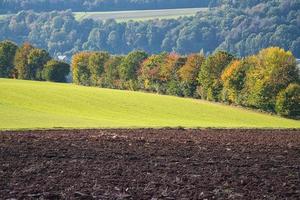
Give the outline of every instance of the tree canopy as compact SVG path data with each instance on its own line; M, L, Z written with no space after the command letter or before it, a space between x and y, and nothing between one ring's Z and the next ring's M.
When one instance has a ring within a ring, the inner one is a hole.
M134 50L143 50L150 54L164 52L175 52L181 54L199 53L202 49L205 54L210 54L219 50L224 50L238 56L245 56L255 54L261 49L271 46L277 46L290 51L297 57L300 58L300 2L293 0L278 1L274 0L238 1L225 0L218 1L217 5L223 5L212 8L206 12L200 12L191 17L184 17L177 19L168 19L144 21L132 21L119 23L114 20L100 21L102 20L85 19L81 21L77 21L70 10L58 12L57 11L36 13L31 11L22 11L15 15L10 16L0 20L0 40L4 40L9 39L21 44L27 41L39 48L46 49L53 56L66 55L70 59L72 55L79 51L106 51L113 54L126 54Z

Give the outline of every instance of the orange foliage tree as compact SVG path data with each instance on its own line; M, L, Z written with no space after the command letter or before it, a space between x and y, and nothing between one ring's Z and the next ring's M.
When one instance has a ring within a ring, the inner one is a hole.
M179 73L180 80L183 85L183 92L185 96L195 96L196 94L195 92L198 84L197 79L200 69L201 66L205 60L205 56L202 54L192 54L188 56L187 59L186 63L178 70L178 75Z

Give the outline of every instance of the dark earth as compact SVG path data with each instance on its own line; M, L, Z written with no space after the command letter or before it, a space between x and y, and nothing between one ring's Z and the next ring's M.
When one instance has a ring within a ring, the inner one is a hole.
M152 200L165 199L269 199L300 199L300 130L218 130L210 129L196 130L174 129L160 129L112 130L71 130L0 132L0 199L148 199Z

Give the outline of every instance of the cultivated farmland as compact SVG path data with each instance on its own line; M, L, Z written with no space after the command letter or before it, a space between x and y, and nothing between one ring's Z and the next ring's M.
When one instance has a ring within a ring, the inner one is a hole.
M201 12L209 10L206 8L188 8L186 9L175 9L153 10L145 10L125 11L103 12L74 12L75 18L78 20L88 19L89 18L97 20L101 20L114 19L119 22L128 21L132 20L135 21L142 21L154 19L175 19L181 17L186 17L195 15L197 12Z
M92 130L0 132L0 199L121 199L229 199L240 200L263 199L286 199L293 200L300 199L300 155L300 137L299 130L185 130L170 129L156 130L149 129L122 130Z
M300 128L300 121L287 119L235 107L227 106L194 99L190 99L137 92L114 90L79 86L68 84L61 84L45 82L29 81L6 79L0 79L0 129L26 129L49 128L107 128L168 127L215 127L238 128L244 127L255 128Z

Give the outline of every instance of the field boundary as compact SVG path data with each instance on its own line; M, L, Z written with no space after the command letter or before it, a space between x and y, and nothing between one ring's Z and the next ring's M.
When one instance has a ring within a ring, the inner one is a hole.
M260 131L299 131L299 135L300 133L300 128L254 128L225 128L215 128L211 127L203 128L202 127L198 128L189 128L179 127L169 128L171 127L145 128L117 128L113 127L115 128L69 128L71 129L65 128L55 128L51 129L48 128L44 129L40 128L36 129L4 129L0 130L0 134L22 132L27 132L29 131L34 133L39 132L47 132L66 131L70 132L72 131L76 132L77 131L132 131L143 131L147 130L148 131L150 130L157 131L205 131L209 130L214 131L225 131L223 130L230 131L230 130L234 131L238 130L243 131L251 131L255 130Z

